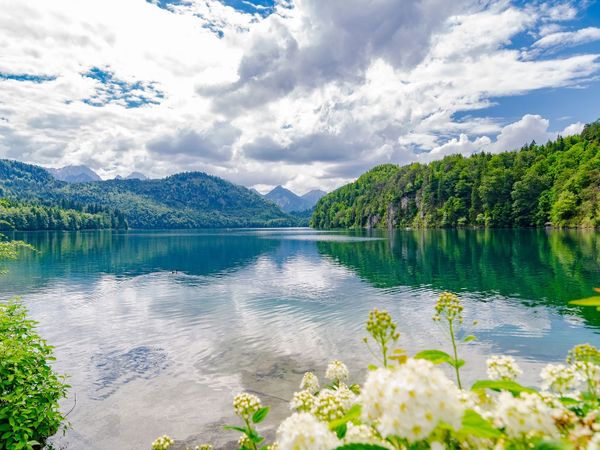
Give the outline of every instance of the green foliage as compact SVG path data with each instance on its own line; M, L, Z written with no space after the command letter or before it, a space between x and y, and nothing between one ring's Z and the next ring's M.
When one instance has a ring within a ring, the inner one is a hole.
M580 136L561 137L544 145L529 144L517 151L497 154L476 154L466 158L459 155L452 155L428 164L413 164L401 167L389 164L376 167L363 175L355 182L342 187L322 198L316 206L310 224L318 228L376 228L485 226L490 227L532 227L550 224L557 227L600 227L600 121L586 126Z
M244 187L235 185L217 177L198 172L181 173L159 180L112 180L70 184L56 180L42 168L14 161L0 160L0 196L15 200L53 205L70 204L95 205L106 210L118 211L130 227L155 229L160 228L250 227L261 226L288 226L306 223L306 217L286 215L280 208Z
M24 202L5 199L0 199L0 230L36 231L41 230L74 230L97 229L127 229L127 222L121 212L97 205L79 205L72 202L63 201L57 206L46 205L41 203Z
M36 323L28 319L25 307L16 301L0 304L0 449L27 449L39 447L45 442L46 438L56 433L65 419L59 408L59 401L65 397L68 387L48 363L54 360L52 348L37 333L35 329Z

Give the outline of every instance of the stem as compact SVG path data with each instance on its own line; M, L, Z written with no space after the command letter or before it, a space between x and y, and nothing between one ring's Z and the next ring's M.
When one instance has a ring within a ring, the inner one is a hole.
M244 419L246 426L246 427L249 432L251 431L251 427L249 422L248 419ZM258 450L256 445L252 439L249 439L252 445L253 449L254 450Z
M459 389L462 389L461 381L460 376L458 364L458 358L457 347L453 328L453 324L452 320L449 320L449 326L452 344L453 348L454 356L454 366L456 374L457 380L457 382Z
M382 338L381 346L382 346L383 361L383 365L386 369L387 367L387 348L385 340Z

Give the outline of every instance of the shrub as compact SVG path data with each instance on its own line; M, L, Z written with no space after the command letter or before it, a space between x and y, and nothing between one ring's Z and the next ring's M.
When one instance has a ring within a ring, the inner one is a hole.
M63 382L63 378L57 375L48 363L54 360L53 349L35 332L36 322L27 319L27 309L15 300L0 304L0 449L28 449L43 446L46 439L58 431L65 418L59 409L59 401L66 396L68 386Z

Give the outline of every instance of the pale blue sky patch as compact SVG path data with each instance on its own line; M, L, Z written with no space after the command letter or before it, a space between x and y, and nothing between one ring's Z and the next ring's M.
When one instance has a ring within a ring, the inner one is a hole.
M7 73L0 72L0 81L5 80L10 80L26 82L41 83L55 80L57 76L45 75L41 75L21 73L17 74Z
M129 82L117 78L110 70L94 67L82 75L83 76L95 80L99 83L95 94L82 100L85 103L98 108L110 103L115 103L128 108L137 108L147 105L158 105L164 97L164 93L157 88L155 82L145 82L141 81Z

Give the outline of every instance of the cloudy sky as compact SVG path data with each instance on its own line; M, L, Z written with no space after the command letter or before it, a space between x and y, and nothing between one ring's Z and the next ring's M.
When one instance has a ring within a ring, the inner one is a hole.
M300 193L314 188L333 189L379 163L425 162L453 153L494 152L514 149L534 139L538 142L580 131L584 123L600 118L600 1L421 0L0 0L0 156L53 167L84 163L107 179L137 170L156 178L180 171L201 170L262 191L280 183Z

